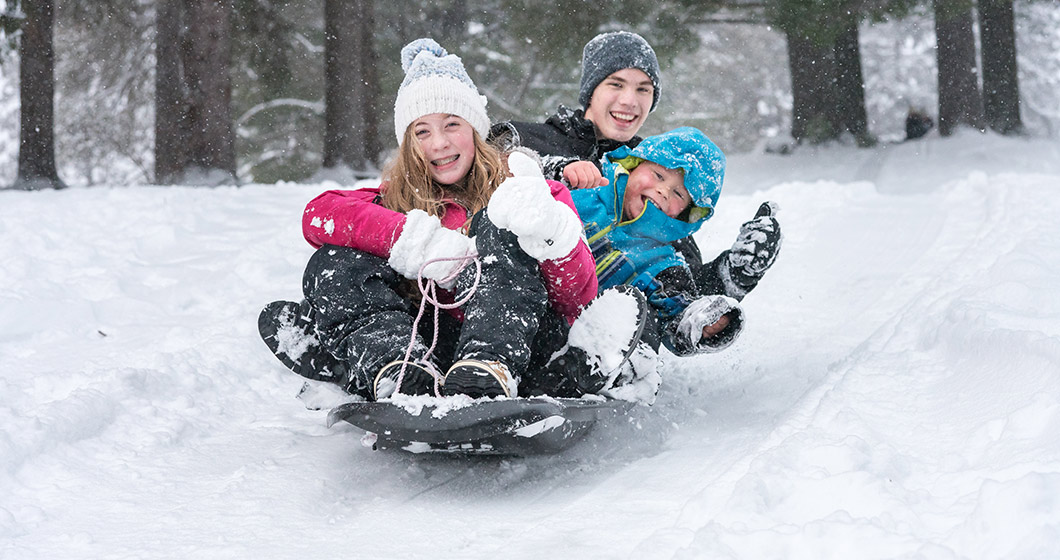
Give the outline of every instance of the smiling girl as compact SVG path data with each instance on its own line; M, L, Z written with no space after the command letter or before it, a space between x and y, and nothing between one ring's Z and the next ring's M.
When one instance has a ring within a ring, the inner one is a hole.
M378 188L327 191L308 203L303 218L303 236L318 250L309 261L303 279L304 302L274 302L262 312L258 325L269 348L292 370L308 378L333 381L349 392L374 400L396 393L484 396L517 396L533 384L518 385L524 373L542 364L565 343L568 326L597 292L592 256L581 237L581 227L568 191L559 183L544 181L536 164L521 153L533 176L508 178L515 161L483 141L489 127L485 98L479 95L458 57L449 54L431 39L418 39L401 50L405 76L395 103L395 133L400 145ZM495 212L492 221L486 207L503 182L509 200L530 201L516 212ZM450 314L417 314L417 306L425 296L453 309ZM437 295L428 279L443 289ZM504 229L495 225L503 217Z

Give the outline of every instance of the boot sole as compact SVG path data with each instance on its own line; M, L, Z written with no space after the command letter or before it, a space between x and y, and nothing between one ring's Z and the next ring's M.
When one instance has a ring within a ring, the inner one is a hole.
M431 372L416 363L410 363L406 366L402 382L402 386L399 390L395 390L381 398L387 398L399 393L406 395L433 395L435 378ZM374 395L378 395L378 389L381 382L388 380L395 383L400 373L402 361L398 360L389 363L381 368L372 385L372 391ZM395 375L392 379L386 373L391 370Z
M472 398L505 396L510 397L505 381L499 377L497 373L483 366L476 360L462 360L453 364L449 371L446 375L442 385L442 394L448 396L464 394Z
M281 327L281 317L284 312L291 314L292 320L289 328L297 328L305 332L306 328L312 328L309 323L299 324L299 306L296 302L280 301L273 302L264 307L258 316L258 331L263 341L277 359L293 372L308 379L318 381L339 382L345 371L345 367L330 355L312 356L306 361L292 359L287 353L280 350L280 340L278 335ZM328 370L332 373L320 373Z

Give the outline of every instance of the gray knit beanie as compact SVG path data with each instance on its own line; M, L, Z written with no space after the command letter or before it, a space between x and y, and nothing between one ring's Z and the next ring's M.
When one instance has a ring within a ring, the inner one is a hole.
M583 50L579 102L583 108L588 106L595 88L612 73L628 68L639 69L646 73L651 80L654 87L652 105L650 110L654 110L660 97L660 70L655 52L645 39L635 33L624 31L599 34L587 43Z

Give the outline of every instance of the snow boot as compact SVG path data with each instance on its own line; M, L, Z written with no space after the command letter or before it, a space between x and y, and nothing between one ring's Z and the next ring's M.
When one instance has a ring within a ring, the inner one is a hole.
M259 314L258 327L261 338L276 357L293 372L312 380L333 382L344 386L347 375L347 368L345 364L330 354L321 344L321 338L316 328L313 308L306 302L275 301L267 305Z
M442 382L441 391L444 396L449 396L463 394L473 398L502 396L507 397L516 397L517 382L506 365L498 361L467 358L458 361L451 366Z
M653 403L661 385L662 379L658 371L659 357L657 351L648 343L642 341L638 343L628 360L624 362L615 379L609 386L601 389L600 394L616 399L642 403L649 405Z
M409 395L428 395L434 393L435 379L441 380L442 376L436 367L430 362L406 362L402 360L395 360L385 365L380 369L372 383L372 395L375 400L383 399L398 393ZM402 377L402 367L405 371ZM400 379L400 387L397 386Z
M614 387L629 375L621 375L624 370L629 372L628 362L645 335L645 327L651 319L649 306L644 295L639 289L626 285L619 285L605 290L586 307L571 327L568 337L568 349L561 358L566 361L568 374L583 394L596 394Z

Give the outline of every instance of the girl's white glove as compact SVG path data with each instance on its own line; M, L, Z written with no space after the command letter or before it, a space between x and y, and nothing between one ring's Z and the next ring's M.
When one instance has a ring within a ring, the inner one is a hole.
M406 220L401 233L391 248L388 264L405 278L416 279L420 276L420 269L423 268L422 277L437 281L442 288L451 288L454 284L456 275L477 253L474 240L457 231L448 229L442 226L439 219L421 210L411 210L406 215ZM455 258L457 260L443 260L431 263L423 267L430 259Z
M575 248L582 233L582 225L576 213L568 206L552 197L550 188L543 177L539 166L526 154L514 152L508 156L508 166L514 177L506 179L493 194L487 206L488 217L497 227L511 231L517 236L520 247L529 255L540 261L556 259L566 256Z

